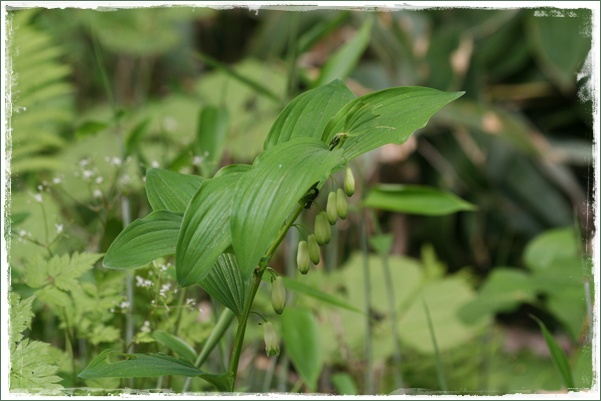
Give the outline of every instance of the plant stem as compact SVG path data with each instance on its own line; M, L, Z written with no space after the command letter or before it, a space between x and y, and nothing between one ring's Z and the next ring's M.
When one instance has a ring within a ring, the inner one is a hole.
M365 214L363 214L361 221L361 250L363 257L364 289L364 305L366 313L365 342L365 356L366 360L365 377L365 395L373 394L372 364L371 333L371 289L369 265L367 230L367 224Z
M273 242L255 270L251 279L251 286L245 305L243 312L239 319L239 323L236 334L232 356L230 362L230 366L229 371L233 377L232 386L230 390L233 391L237 374L238 366L240 357L248 319L254 299L262 280L262 276L266 269L268 263L280 244L284 239L289 229L294 223L304 208L304 204L299 203L296 208L292 216L284 225Z

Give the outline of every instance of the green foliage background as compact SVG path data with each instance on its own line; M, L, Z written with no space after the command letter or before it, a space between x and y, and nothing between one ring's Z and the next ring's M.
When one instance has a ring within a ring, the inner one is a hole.
M10 151L11 161L10 233L11 314L11 344L12 358L26 364L32 353L43 354L39 376L17 376L23 370L13 361L12 389L104 394L127 388L181 390L185 379L174 376L157 379L78 379L77 374L104 349L127 350L132 340L137 351L173 352L153 334L165 331L198 349L207 339L222 307L197 286L175 292L175 270L169 257L132 273L103 269L97 262L126 224L153 210L145 195L146 170L153 167L208 177L225 164L251 162L260 151L280 110L298 94L340 77L357 96L394 86L425 86L446 91L466 91L465 95L442 110L403 145L388 145L363 156L354 166L360 198L381 184L429 185L451 192L475 206L477 210L436 216L401 214L377 200L378 191L371 192L370 234L392 233L387 260L374 242L369 259L373 323L372 385L367 388L364 321L352 310L365 308L359 232L362 214L356 213L339 226L319 268L296 282L323 291L308 297L306 288L293 292L296 309L277 326L289 355L269 361L262 352L260 326L250 323L246 354L253 368L243 373L239 391L399 392L398 371L404 388L438 391L435 358L441 357L451 392L496 394L519 391L560 390L560 383L545 353L535 348L544 341L530 313L542 318L553 333L563 339L579 388L591 385L590 323L593 282L590 243L594 230L592 219L592 89L590 84L592 11L585 9L447 9L359 11L314 9L306 12L168 7L104 11L79 9L30 9L9 11L7 68L11 71ZM272 267L293 277L290 259L298 241L293 232ZM217 371L226 362L232 339L229 333L207 363ZM390 265L395 296L394 315L386 308L384 262ZM435 356L421 299L427 299L440 354ZM271 314L267 286L257 297L256 309ZM394 359L396 343L388 325L397 320L402 362ZM296 339L298 321L318 334ZM126 305L128 279L133 285L134 305ZM209 385L193 380L190 391L207 391ZM323 350L311 359L302 346ZM511 350L512 341L526 345Z

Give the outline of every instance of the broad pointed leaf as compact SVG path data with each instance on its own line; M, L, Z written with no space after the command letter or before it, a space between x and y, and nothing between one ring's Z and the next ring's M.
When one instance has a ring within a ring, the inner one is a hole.
M159 330L157 330L152 333L152 337L165 346L172 350L182 358L191 363L195 361L197 356L194 348L182 339L167 332Z
M380 185L370 190L363 204L368 207L403 213L419 215L438 216L445 215L461 211L470 211L475 209L475 206L465 201L451 193L430 187L409 185Z
M230 215L235 194L235 189L239 179L247 173L232 172L207 180L201 187L191 201L184 215L176 250L176 270L178 283L183 286L198 284L207 276L214 265L219 255L224 252L231 243L230 224Z
M243 277L247 278L264 255L286 219L301 198L314 183L324 181L336 167L342 162L340 149L330 152L324 143L315 138L297 138L269 149L259 156L253 165L252 169L247 172L236 188L231 220L232 243Z
M314 317L311 311L307 309L295 308L287 308L285 313L281 315L282 333L282 337L288 353L296 369L312 391L316 391L317 381L322 365L322 355L319 331Z
M107 252L103 261L103 265L108 268L121 269L136 268L144 266L158 258L175 253L177 240L182 220L182 214L163 210L151 212L147 217L136 220L126 227L112 243Z
M166 210L183 213L191 199L205 180L204 177L182 174L162 169L152 168L147 171L146 178L146 188L148 200L153 210Z
M214 268L210 271L209 275L200 282L200 286L212 297L234 312L239 318L243 311L246 294L246 289L248 281L243 281L242 276L234 255L229 253L223 253L218 257Z
M335 80L329 84L307 91L293 99L279 115L271 129L264 144L264 148L268 149L276 145L298 137L313 137L319 140L328 122L344 105L353 100L355 96L341 80Z
M101 353L89 363L89 365L77 376L84 379L91 378L116 377L126 378L135 377L157 377L167 375L178 375L192 377L206 373L184 360L162 354L129 354L118 352L108 349ZM109 358L120 359L111 362Z
M429 88L421 87L395 87L376 92L360 97L349 103L339 111L337 115L331 119L322 136L322 140L328 144L337 133L346 133L350 136L343 145L344 155L348 160L388 143L402 144L416 130L425 126L432 115L452 101L462 96L464 92L444 92Z

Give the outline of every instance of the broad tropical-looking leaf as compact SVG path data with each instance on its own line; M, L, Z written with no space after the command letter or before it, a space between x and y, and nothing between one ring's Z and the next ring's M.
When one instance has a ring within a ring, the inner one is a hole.
M232 205L236 192L236 185L242 176L249 173L232 172L206 181L201 187L191 201L184 215L176 249L177 280L180 285L185 286L199 283L207 276L214 265L219 255L225 251L231 243L230 224L230 216Z
M107 349L94 358L82 372L77 377L84 378L120 377L124 378L135 377L157 377L167 375L179 375L191 377L199 376L205 372L197 368L192 364L184 360L162 354L128 354ZM111 358L121 358L115 361L108 360Z
M189 202L205 180L203 177L183 174L161 169L152 168L147 170L146 179L146 189L148 200L154 211L165 210L184 213Z
M265 141L264 148L268 149L278 144L300 137L311 137L320 139L324 129L329 121L344 105L353 100L355 96L341 80L335 80L329 84L305 92L293 99L279 115L272 127Z
M358 98L345 105L329 123L322 136L323 143L329 143L337 133L348 133L348 138L343 146L345 159L350 160L358 156L388 143L402 144L414 131L425 126L430 118L444 106L463 95L464 92L442 92L434 89L422 87L395 87L372 93Z
M164 331L157 330L152 333L152 337L154 338L159 342L173 351L190 363L194 363L197 357L196 352L193 347L186 342L180 338Z
M205 278L200 281L200 286L212 297L234 312L239 318L243 312L248 282L243 280L234 255L229 253L222 253L217 260L215 266Z
M374 208L403 213L422 215L439 216L454 213L460 211L470 211L476 209L473 205L459 198L451 193L434 188L422 186L406 185L380 185L371 189L364 201L365 206Z
M176 249L177 240L182 220L182 214L163 210L152 212L144 218L135 220L121 232L108 249L102 264L107 268L120 269L136 268L144 266L161 257L174 254Z
M324 181L342 161L340 149L330 152L325 144L315 138L297 138L269 149L259 156L253 165L236 187L231 220L232 244L242 271L243 278L247 278L266 251L295 205L314 183Z

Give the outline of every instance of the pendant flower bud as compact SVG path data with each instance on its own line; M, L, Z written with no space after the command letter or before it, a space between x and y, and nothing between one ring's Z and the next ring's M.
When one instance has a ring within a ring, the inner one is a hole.
M331 236L331 227L328 221L326 212L322 211L323 212L318 213L315 220L314 228L316 240L319 245L324 245L330 242Z
M311 262L315 265L319 263L321 255L319 245L314 234L312 234L308 236L308 249Z
M355 192L355 180L352 171L350 167L347 167L345 176L344 180L344 184L345 192L348 197L352 196Z
M274 310L277 314L281 314L283 311L286 304L286 289L283 280L279 275L274 279L272 279L271 296L271 300L272 306Z
M337 200L336 207L337 213L338 215L341 219L345 219L348 213L348 204L344 193L342 189L338 187L336 202Z
M299 242L297 257L297 262L298 270L303 274L307 274L310 268L310 259L307 241L304 240Z
M338 215L337 212L337 197L336 192L333 191L329 193L327 203L326 209L326 213L328 221L332 226L336 223Z
M280 352L279 341L276 333L271 322L267 322L262 325L263 326L265 346L266 353L268 357L275 356L279 355Z

